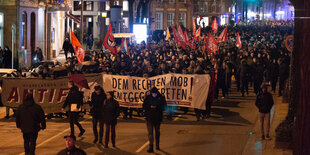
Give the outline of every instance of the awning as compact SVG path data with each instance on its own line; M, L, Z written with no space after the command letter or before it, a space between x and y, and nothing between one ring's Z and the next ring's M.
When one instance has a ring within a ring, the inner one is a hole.
M67 17L73 20L73 21L77 23L81 23L80 18L74 15L70 12L69 14L67 13L64 15Z

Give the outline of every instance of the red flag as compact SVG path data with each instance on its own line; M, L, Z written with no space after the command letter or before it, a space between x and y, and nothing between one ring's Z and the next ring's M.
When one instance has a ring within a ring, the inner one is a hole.
M196 34L196 28L195 17L192 18L193 32L193 36L197 35Z
M74 83L84 88L89 89L90 89L88 85L87 79L85 78L84 74L70 74L69 76L69 80L73 81Z
M191 49L195 50L196 48L195 39L193 38L190 45Z
M79 41L74 34L71 28L70 29L70 37L71 43L74 49L75 53L76 56L79 64L84 61L85 53L85 51L81 45Z
M209 53L213 53L215 54L218 50L218 46L216 41L214 37L213 37L211 33L209 33L206 39L206 44L205 42L206 49L207 49Z
M178 31L182 36L184 36L181 26L179 24Z
M239 24L241 20L239 19L237 23L237 26Z
M185 48L186 44L184 38L184 37L181 33L176 31L173 25L172 26L173 32L175 40L180 46L183 46L181 47L185 49L186 47Z
M241 39L239 33L240 32L237 32L236 41L236 45L239 49L242 48L242 44Z
M201 27L199 27L196 31L194 36L195 38L199 38L201 33Z
M213 33L217 33L218 27L217 21L215 17L214 20L211 26L213 31L215 32Z
M184 37L186 45L189 46L189 40L186 29L184 32Z
M227 26L225 28L219 36L217 40L218 43L223 42L227 42L228 39Z
M110 51L115 55L117 55L118 52L116 48L116 44L114 38L114 36L112 34L112 25L110 24L106 35L103 43L103 46Z

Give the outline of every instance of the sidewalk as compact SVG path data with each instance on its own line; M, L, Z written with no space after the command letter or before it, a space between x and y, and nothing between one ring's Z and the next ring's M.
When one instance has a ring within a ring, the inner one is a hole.
M282 98L277 96L276 94L273 94L274 102L275 103L273 109L272 107L271 116L270 132L271 140L261 140L261 136L259 126L259 120L258 118L256 122L253 129L253 134L250 134L249 137L248 141L246 145L242 154L245 155L292 155L292 150L279 149L274 147L275 146L275 142L276 136L275 130L280 123L284 120L288 112L288 103L282 103ZM256 112L257 114L258 116L258 112Z
M53 60L57 60L62 64L64 64L66 62L65 55L63 51L61 51L57 57L51 59ZM67 54L70 56L71 56L71 53Z

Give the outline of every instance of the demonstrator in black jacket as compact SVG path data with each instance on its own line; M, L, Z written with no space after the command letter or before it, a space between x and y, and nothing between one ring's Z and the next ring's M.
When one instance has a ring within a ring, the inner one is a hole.
M24 144L25 154L28 155L33 155L35 154L36 142L38 136L38 132L42 129L43 131L46 127L46 122L44 112L40 105L36 104L33 98L33 94L31 93L26 96L26 97L23 102L18 108L16 116L16 124L17 128L20 128L23 134Z
M95 144L98 140L98 134L97 127L98 121L99 123L99 143L102 144L103 132L104 128L104 120L103 113L104 103L106 99L106 95L102 87L100 86L95 86L95 91L92 93L91 98L91 107L92 107L91 111L93 126L93 131L95 139L94 138L94 142Z
M270 112L272 107L274 103L273 99L272 94L268 92L267 87L267 85L263 83L261 87L262 90L257 96L255 104L259 110L260 125L262 137L262 140L266 139L265 138L269 140L270 138L269 134L270 126ZM265 135L264 128L264 124L265 120L267 124L266 129L266 133Z
M74 125L75 123L78 127L80 131L80 134L77 136L81 137L84 134L85 130L84 130L79 122L78 123L79 113L80 109L83 103L83 95L79 90L77 86L76 87L73 81L69 81L68 84L69 89L70 89L67 97L62 107L62 111L64 111L64 108L69 107L68 114L69 112L70 125L71 131L71 135L74 135Z
M166 101L164 96L161 95L156 87L153 87L150 92L151 94L146 96L146 97L143 103L143 110L144 108L147 124L148 135L149 143L149 149L146 151L150 153L153 152L154 152L153 147L154 139L153 134L153 130L155 129L156 149L159 150L160 150L159 144L160 134L160 125L162 121L163 117L164 106L166 105Z

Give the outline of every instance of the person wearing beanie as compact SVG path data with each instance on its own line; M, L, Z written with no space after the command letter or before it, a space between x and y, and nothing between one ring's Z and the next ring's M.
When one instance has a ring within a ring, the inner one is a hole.
M160 125L162 121L163 117L164 106L166 105L166 101L164 96L161 95L156 87L154 87L150 90L150 94L146 96L146 97L143 103L143 108L145 112L146 121L147 125L148 134L149 144L149 148L146 152L150 153L154 152L153 147L154 139L153 132L154 128L155 130L156 149L159 150L160 150L159 144L160 136Z

